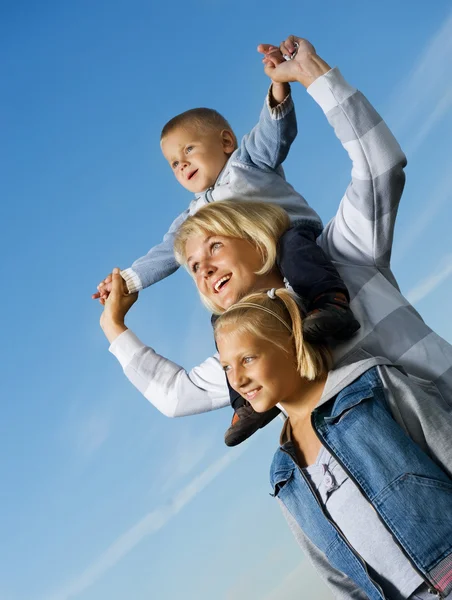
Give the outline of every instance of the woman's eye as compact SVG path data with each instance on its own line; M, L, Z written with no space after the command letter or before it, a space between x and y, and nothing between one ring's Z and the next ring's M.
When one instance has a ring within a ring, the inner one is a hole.
M212 244L211 249L214 250L214 251L219 249L220 248L222 244L219 242L215 242L213 243Z

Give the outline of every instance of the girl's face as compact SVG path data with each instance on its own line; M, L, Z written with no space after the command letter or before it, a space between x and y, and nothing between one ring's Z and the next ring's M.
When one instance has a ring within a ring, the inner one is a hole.
M250 403L256 412L266 412L281 402L289 402L298 398L302 391L303 381L298 372L296 366L295 358L289 338L287 342L286 352L270 341L258 337L248 332L237 332L233 327L225 326L218 334L216 339L221 361L231 387Z
M255 275L262 266L262 257L254 245L248 241L243 239L213 235L204 233L188 239L185 248L185 254L187 258L187 266L195 280L199 292L221 309L225 310L249 292L260 289L268 289L272 287L281 287L283 283L281 275L277 271L262 275Z

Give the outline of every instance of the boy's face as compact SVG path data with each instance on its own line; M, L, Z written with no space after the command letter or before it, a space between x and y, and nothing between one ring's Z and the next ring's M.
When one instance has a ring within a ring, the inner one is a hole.
M227 130L207 132L203 132L193 127L181 127L176 129L163 138L161 142L162 151L177 179L182 186L192 193L202 192L214 185L220 173L234 149L235 141L231 132Z

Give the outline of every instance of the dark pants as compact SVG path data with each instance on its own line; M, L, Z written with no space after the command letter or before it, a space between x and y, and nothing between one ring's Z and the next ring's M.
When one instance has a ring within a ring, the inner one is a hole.
M278 254L278 265L283 275L289 282L295 292L309 303L313 301L319 295L328 291L341 291L349 299L348 291L338 272L316 241L319 232L304 225L296 225L285 232L279 241Z

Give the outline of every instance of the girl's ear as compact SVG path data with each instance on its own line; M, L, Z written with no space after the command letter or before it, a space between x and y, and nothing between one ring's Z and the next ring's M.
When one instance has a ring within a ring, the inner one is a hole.
M229 155L235 150L236 146L236 139L232 131L225 129L221 131L221 139L224 152Z

